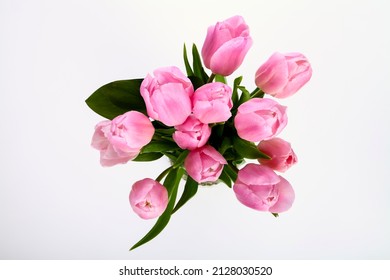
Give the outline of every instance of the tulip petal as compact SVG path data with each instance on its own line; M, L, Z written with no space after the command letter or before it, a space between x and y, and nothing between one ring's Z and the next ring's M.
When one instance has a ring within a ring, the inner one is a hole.
M256 75L255 81L257 86L265 92L272 95L279 92L285 87L288 82L288 72L287 63L285 57L280 53L276 52L257 70Z
M167 206L168 202L168 193L165 187L158 182L154 180L149 178L145 178L145 179L138 181L133 184L132 189L129 195L130 204L134 212L142 218L145 219L150 219L155 218L161 215L165 210Z
M242 63L246 55L253 43L251 37L237 37L225 43L215 52L211 58L210 63L210 69L212 69L214 73L217 73L224 76L228 76L234 72Z
M257 164L252 163L248 163L244 168L239 171L239 176L238 178L239 182L249 185L274 185L280 182L280 179L278 175L270 168L266 166L262 166Z
M277 213L284 212L290 209L295 199L295 193L290 183L285 179L281 176L279 176L280 178L280 182L275 186L279 189L278 190L279 195L277 203L274 204L269 210L270 212Z
M185 91L182 85L177 83L170 83L161 85L159 90L155 90L151 98L151 103L153 108L158 108L158 119L166 125L171 126L179 125L183 123L191 113L191 101L189 95Z

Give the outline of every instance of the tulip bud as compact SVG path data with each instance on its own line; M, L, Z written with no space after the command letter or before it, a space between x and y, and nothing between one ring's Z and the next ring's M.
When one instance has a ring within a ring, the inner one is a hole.
M129 195L130 204L135 213L144 219L152 219L157 217L161 215L165 210L167 206L168 202L168 193L165 187L158 182L152 179L146 178L133 184L132 189Z
M176 130L172 136L174 140L180 148L185 149L192 150L204 146L208 140L211 134L211 129L208 124L202 123L198 119L191 115L184 123L178 126L174 126Z
M192 99L193 103L193 112L194 116L198 118L202 122L207 124L227 121L230 118L231 114L230 110L233 106L231 98L232 94L232 89L228 86L219 82L215 82L206 84L197 89L194 94Z
M252 40L249 34L249 28L241 16L235 16L218 23L214 26L210 26L208 29L206 38L202 50L202 56L205 66L215 74L218 74L223 76L227 76L231 74L241 65L244 58L252 44Z
M259 163L260 163L280 172L284 172L297 162L297 158L294 152L291 147L290 143L280 138L271 138L273 139L261 141L258 146L258 149L268 155L272 159L264 159L262 158L258 159Z
M199 183L210 182L214 182L218 179L221 174L223 169L223 165L227 163L224 157L216 150L211 146L207 145L200 148L191 151L185 160L184 165L188 175L192 177L195 181Z
M264 98L253 98L239 106L237 114L234 120L234 124L240 137L248 141L256 142L270 139L280 133L287 124L287 118L286 111L287 107L281 105L272 99Z
M154 71L154 77L148 74L143 81L140 87L140 92L145 102L148 115L152 118L161 122L168 126L173 126L182 124L191 113L191 97L194 90L191 81L176 67L170 67L160 68Z
M294 94L305 84L310 80L312 73L312 69L306 57L299 53L291 53L283 54L275 52L257 71L255 77L255 82L258 88L262 89L266 93L278 98L285 98Z
M150 142L154 134L154 128L148 117L141 113L136 111L131 111L119 116L118 116L111 121L106 120L101 122L96 125L94 134L91 142L92 147L100 151L100 162L102 166L111 166L122 163L125 163L135 158L139 153L142 147Z
M233 188L237 198L241 203L250 208L260 211L268 211L274 213L278 213L286 211L291 208L295 198L295 194L289 182L282 177L277 175L273 170L268 167L251 163L247 165L238 172L238 176Z

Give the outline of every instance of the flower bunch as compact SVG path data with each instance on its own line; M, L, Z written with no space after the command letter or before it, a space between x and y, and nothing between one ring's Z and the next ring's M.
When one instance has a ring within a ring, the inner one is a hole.
M241 16L234 16L208 28L206 37L200 55L195 44L192 48L192 65L189 61L185 45L183 54L186 74L174 65L157 69L143 79L120 80L104 85L93 93L86 101L90 108L107 119L97 124L92 139L92 147L100 151L100 162L102 166L111 166L131 161L153 161L165 156L169 158L170 165L156 179L144 178L134 183L129 196L130 206L143 219L159 218L153 228L138 242L131 249L135 248L151 240L163 230L172 215L196 194L199 185L221 182L232 188L238 200L246 206L256 210L272 212L275 216L291 208L295 195L289 182L274 171L284 172L298 161L290 143L277 137L287 124L286 107L271 98L264 98L265 93L277 99L293 95L311 78L312 70L307 58L299 53L274 53L256 72L254 81L257 87L251 92L241 85L242 77L235 78L232 87L228 85L225 77L230 75L240 66L252 44L249 28ZM181 197L177 200L180 179L186 180ZM203 65L212 72L208 75L204 69ZM258 161L245 164L246 159Z

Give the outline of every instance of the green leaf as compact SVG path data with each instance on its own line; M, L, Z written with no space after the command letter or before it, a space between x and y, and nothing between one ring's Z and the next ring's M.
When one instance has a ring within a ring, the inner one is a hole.
M238 98L238 87L240 84L243 78L242 76L238 77L234 80L233 86L232 97L233 104L237 104L239 99Z
M155 152L151 152L149 153L141 153L132 161L153 161L158 159L162 157L164 155L161 153Z
M226 84L227 84L226 77L218 74L215 76L215 80L216 82L220 82Z
M263 98L265 94L260 88L256 88L250 95L251 98Z
M159 129L155 129L155 133L159 135L170 136L175 132L175 128L157 128Z
M228 165L225 165L223 170L219 178L222 182L223 182L230 188L232 187L232 183L231 179L226 170L228 167Z
M164 186L167 188L169 201L166 209L163 214L159 217L157 221L151 230L139 241L129 249L132 250L150 241L158 235L167 225L170 219L173 210L177 195L178 187L181 179L185 171L181 168L176 169L171 169L164 182Z
M193 67L194 75L199 78L203 81L203 84L207 83L209 77L204 70L201 59L199 53L195 44L193 44L192 52L193 60Z
M237 169L233 164L228 162L228 164L224 166L224 170L222 171L226 172L226 174L230 177L233 182L235 182L237 179L237 173L238 173Z
M276 218L280 217L279 216L279 214L277 213L272 213L272 215Z
M189 153L189 150L184 150L178 157L174 163L174 168L180 167L183 163L185 159Z
M237 87L242 93L240 97L240 99L238 103L238 104L242 104L249 100L251 97L249 91L243 86L237 86Z
M183 54L184 62L186 70L187 76L194 76L193 70L191 68L190 63L189 63L187 54L186 45L184 44L183 50Z
M252 142L247 141L237 136L233 138L233 144L234 148L237 152L239 154L244 158L253 159L263 158L266 159L270 159L270 157L264 153L258 150L256 145Z
M173 211L172 210L172 214L179 210L182 206L186 204L197 192L198 188L198 183L191 178L189 175L186 180L187 180L185 185L184 190L181 197L177 203Z
M151 142L146 145L142 148L141 153L161 152L172 151L178 149L180 149L179 148L176 143L169 141L164 141L160 140L156 141L152 140Z
M108 119L112 119L131 110L135 110L146 114L146 107L143 99L140 93L140 86L143 80L141 79L134 79L132 80L120 80L109 83L99 88L90 96L85 101L90 108L98 114Z
M167 157L168 157L171 162L175 162L177 160L177 156L176 156L170 152L161 152Z
M195 90L202 86L203 84L204 86L204 83L201 78L200 78L196 76L189 76L188 78L190 79L192 84L193 84L194 90Z
M224 137L222 142L218 150L221 155L225 155L224 154L228 149L233 147L232 144L231 139L227 137Z

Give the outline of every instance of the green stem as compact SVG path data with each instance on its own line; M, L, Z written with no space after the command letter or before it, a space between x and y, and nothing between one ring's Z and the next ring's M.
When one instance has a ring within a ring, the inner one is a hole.
M212 73L209 78L207 82L207 83L211 83L214 79L216 75L217 74Z
M250 95L251 98L257 98L255 97L263 98L265 93L259 88L256 88Z
M238 172L239 171L236 166L234 166L232 162L229 161L227 167L227 171L229 176L232 180L234 182L237 180Z
M171 166L169 167L162 172L156 179L157 182L160 182L169 172L173 167L174 166Z

